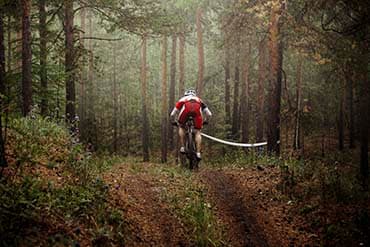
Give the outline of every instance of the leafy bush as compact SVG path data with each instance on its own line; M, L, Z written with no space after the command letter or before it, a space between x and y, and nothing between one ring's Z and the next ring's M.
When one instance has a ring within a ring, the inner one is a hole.
M22 164L42 164L47 165L48 162L64 162L69 152L69 135L67 129L51 121L50 119L37 116L31 117L12 119L10 123L9 139L10 147L10 154L15 158L17 163Z
M45 118L33 114L32 117L12 119L10 125L9 136L8 155L12 161L10 165L10 170L15 163L22 166L35 165L42 165L47 168L52 169L58 165L58 170L38 176L30 175L27 171L16 177L5 176L0 182L0 246L17 246L26 244L35 245L56 245L61 244L70 246L77 245L81 237L85 236L94 243L102 240L112 242L119 245L123 244L124 223L121 211L114 208L108 203L108 187L98 176L99 172L111 166L120 159L116 157L102 159L87 153L82 145L73 143L67 129ZM85 234L80 235L73 233L78 228L80 232L83 226ZM46 171L39 166L35 166L37 171ZM55 183L54 179L60 179L63 183Z

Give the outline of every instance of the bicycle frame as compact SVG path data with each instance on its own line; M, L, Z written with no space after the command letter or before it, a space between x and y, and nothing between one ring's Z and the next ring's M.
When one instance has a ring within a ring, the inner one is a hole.
M185 154L180 154L180 158L182 166L186 167L192 170L193 169L197 169L199 164L199 160L197 158L196 153L195 132L194 125L194 121L192 117L189 117L185 124ZM187 165L187 161L188 159L188 163Z

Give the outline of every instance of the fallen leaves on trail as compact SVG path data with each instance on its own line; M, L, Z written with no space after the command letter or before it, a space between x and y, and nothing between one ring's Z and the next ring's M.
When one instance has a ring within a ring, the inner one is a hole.
M216 213L227 226L228 240L232 246L243 246L247 245L260 246L303 246L307 244L310 246L316 244L318 240L316 236L309 232L306 232L300 229L303 219L298 215L291 215L293 204L289 199L284 197L277 189L280 182L280 172L278 168L270 167L266 167L263 169L254 169L250 168L242 169L205 170L200 173L200 179L206 184L210 199L216 203Z
M127 238L125 242L127 246L192 246L191 240L187 231L179 218L164 201L162 195L167 193L167 190L176 187L176 183L173 175L163 173L161 176L154 176L157 168L153 169L152 165L140 164L146 167L138 172L133 166L125 165L118 166L104 176L105 181L110 185L110 191L114 205L118 207L124 208L125 215L124 215L127 226Z

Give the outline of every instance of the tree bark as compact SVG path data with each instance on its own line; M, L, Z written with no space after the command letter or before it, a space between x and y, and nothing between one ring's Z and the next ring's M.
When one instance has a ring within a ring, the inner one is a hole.
M353 85L353 75L350 71L349 65L346 65L345 72L346 83L347 89L347 103L349 115L349 148L351 149L355 148L355 123L354 104Z
M84 138L85 125L86 117L86 91L85 93L86 72L84 64L84 56L81 56L80 67L81 65L80 80L80 85L79 106L80 126L80 133L83 138ZM82 8L81 11L80 17L81 21L81 25L80 42L81 48L84 49L85 47L85 41L84 41L86 25L86 12L85 8Z
M232 124L231 123L231 112L230 87L230 78L231 80L230 71L230 46L226 31L225 30L224 37L225 35L224 42L225 64L225 68L224 66L225 72L225 123L228 125Z
M88 90L88 98L86 104L87 102L87 116L90 121L92 121L95 119L94 108L94 58L93 41L89 39L89 45L88 43L89 48L89 52L88 71L88 84L87 82ZM89 24L89 35L92 36L93 34L93 16L91 11L88 16Z
M271 70L270 73L269 106L269 113L268 120L269 124L267 134L267 142L268 140L267 150L270 154L274 153L279 156L280 152L280 144L277 142L280 141L280 119L281 97L282 68L283 60L283 48L282 39L280 31L282 23L282 12L285 7L283 1L279 0L275 0L276 3L273 7L271 13L269 31L269 43L270 65Z
M250 111L250 104L249 100L250 96L250 63L251 45L252 44L248 43L246 49L243 61L243 77L242 75L243 81L242 88L241 109L241 122L242 138L242 142L244 143L248 143L249 141L249 129L250 123L249 125L250 117L249 119Z
M167 37L168 36L164 35L162 43L162 58L161 56L162 63L162 85L161 89L162 107L161 131L161 162L163 163L167 162L167 130L166 126L168 126L168 122L167 95ZM171 71L172 69L172 62L171 64ZM170 134L171 136L171 131Z
M204 64L204 57L203 38L203 34L201 21L202 19L202 10L199 6L196 13L196 19L197 37L198 57L198 76L197 83L196 87L197 95L201 97L203 92L204 69L205 65Z
M235 64L234 85L233 105L232 126L232 135L235 139L239 137L239 132L240 124L239 119L240 121L240 116L239 111L240 113L239 104L239 92L240 76L240 72L239 68L240 64L240 55L239 57L240 49L240 37L237 37L236 43L235 58Z
M175 103L175 97L176 77L176 56L177 36L174 34L172 37L172 44L171 59L170 76L170 80L169 101L169 105L168 110L170 110L174 107ZM167 121L168 129L169 149L172 150L174 149L174 140L173 127L170 122L169 124ZM166 50L167 52L167 48L166 46ZM166 45L167 47L167 42Z
M294 140L294 144L293 146L294 150L300 149L301 147L301 118L302 98L302 60L300 57L298 63L297 67L296 88L296 110L295 119Z
M2 95L6 95L5 74L5 55L4 36L4 24L3 20L4 12L2 7L0 7L0 94ZM7 161L5 157L5 145L3 136L2 123L2 117L4 110L3 97L0 97L0 167L4 167L7 165Z
M41 102L40 106L41 110L41 115L46 116L48 113L48 87L47 70L46 65L47 67L47 29L46 20L47 14L45 8L46 0L39 0L38 4L39 10L39 23L40 45L40 73L41 95Z
M338 148L341 152L344 148L344 97L345 93L344 92L344 87L343 89L339 89L341 90L339 102L338 122Z
M185 86L185 35L183 31L179 36L179 96L183 95L184 94Z
M70 122L74 121L75 113L75 78L74 59L75 61L74 52L73 29L74 14L73 11L73 0L64 0L65 7L65 49L66 47L65 54L65 61L66 83L66 120Z
M147 75L146 77L147 71L147 63L146 59L147 55L147 36L143 35L142 39L141 50L141 85L142 107L142 117L143 123L142 136L143 158L144 163L149 161L149 121L147 113Z
M114 153L117 153L118 147L118 135L117 137L118 131L118 101L117 82L117 78L116 73L117 68L116 53L116 47L114 43L112 48L113 54L112 53L113 58L113 126L114 131L113 136L113 149Z
M31 6L31 0L22 0L22 97L23 103L22 101L23 116L27 116L31 110L32 104L32 71L31 73L32 65L31 40L30 12Z
M360 98L360 112L361 114L360 123L360 170L364 189L368 189L369 170L368 151L369 145L368 147L369 131L369 120L370 110L369 106L370 102L369 97L370 99L370 82L368 70L369 62L369 43L366 38L362 45L361 66L362 70L361 73L360 90L359 94Z
M264 132L265 108L265 91L266 69L266 43L263 39L259 44L259 56L258 67L259 65L258 72L258 88L257 95L258 93L257 100L257 106L256 127L256 142L263 142Z

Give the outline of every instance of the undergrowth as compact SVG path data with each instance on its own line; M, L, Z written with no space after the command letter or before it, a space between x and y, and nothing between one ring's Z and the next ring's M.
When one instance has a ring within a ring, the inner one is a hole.
M96 157L85 151L82 145L73 143L66 128L39 116L19 119L13 119L10 123L9 136L7 150L9 165L3 172L0 182L0 246L39 245L51 245L78 246L83 244L102 245L113 244L124 245L124 227L122 211L111 206L108 201L108 186L99 178L100 173L120 161L120 157Z
M222 233L222 229L215 218L211 204L206 199L204 193L204 189L202 185L194 181L194 176L191 171L177 167L168 167L157 169L152 173L163 174L167 177L176 181L177 185L166 192L163 196L165 199L174 209L191 231L191 235L193 236L196 246L225 246Z

